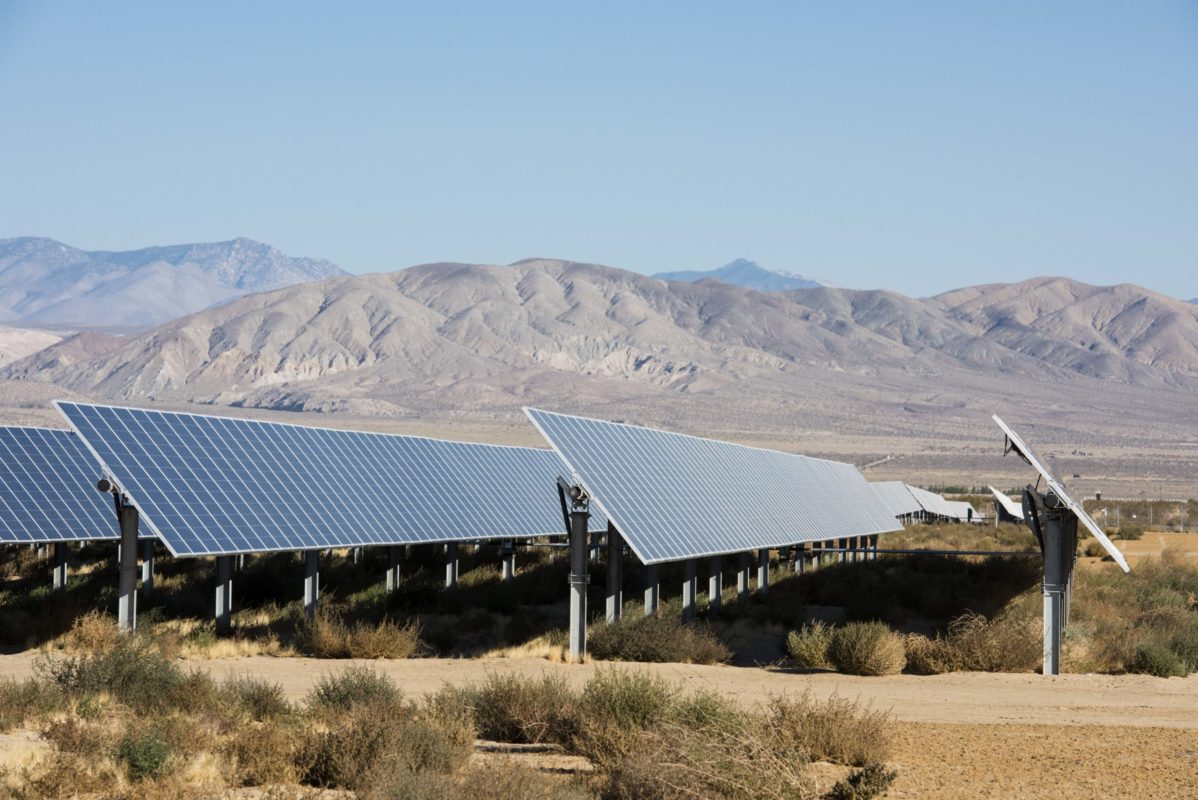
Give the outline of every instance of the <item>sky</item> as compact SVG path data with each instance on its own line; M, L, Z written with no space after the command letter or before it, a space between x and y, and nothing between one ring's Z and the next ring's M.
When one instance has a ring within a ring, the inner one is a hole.
M294 255L325 257L354 272L383 271L433 261L504 263L535 256L587 261L646 272L714 268L739 256L854 288L887 288L922 296L965 285L1061 274L1099 284L1131 282L1183 298L1198 297L1198 1L1124 2L835 2L373 3L77 2L0 0L0 237L40 234L91 250L252 237Z

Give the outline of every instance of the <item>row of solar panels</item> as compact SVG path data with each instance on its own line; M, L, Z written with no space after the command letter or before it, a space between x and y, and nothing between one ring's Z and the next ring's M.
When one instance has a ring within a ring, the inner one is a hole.
M654 430L528 409L527 413L555 449L497 446L173 412L58 402L73 432L23 428L0 428L2 541L31 542L116 539L112 499L95 490L96 477L103 474L139 512L143 535L156 536L177 557L386 544L408 544L564 534L563 510L553 488L559 475L583 486L593 500L592 530L615 526L638 557L647 564L898 530L895 516L853 465Z
M872 483L873 487L887 507L897 517L905 517L922 512L933 517L967 522L981 520L982 516L968 502L948 500L941 495L898 481Z

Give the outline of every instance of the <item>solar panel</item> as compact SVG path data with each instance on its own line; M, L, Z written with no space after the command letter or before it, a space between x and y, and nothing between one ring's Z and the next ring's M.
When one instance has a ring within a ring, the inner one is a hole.
M908 489L907 485L900 481L871 482L871 484L882 502L894 517L899 517L916 513L922 510L921 506Z
M1018 435L997 416L993 415L993 419L1003 431L1010 447L1032 466L1044 479L1050 488L1064 504L1068 507L1122 569L1125 573L1131 570L1122 552L1110 540L1079 503L1073 500L1063 485L1052 476L1039 458Z
M100 473L94 460L79 437L69 431L22 427L0 427L0 541L7 543L32 543L74 541L111 540L118 538L117 520L111 499L96 492L95 483Z
M1021 505L1015 502L1011 497L991 486L987 487L992 493L1002 508L1004 512L1016 519L1020 520L1024 519L1023 511Z
M952 508L943 496L908 484L908 490L920 504L923 510L933 515L953 519L957 517L957 511Z
M961 521L980 520L981 516L971 504L965 501L960 501L944 500L952 512L952 518Z
M853 465L645 428L530 409L524 411L570 467L577 482L585 488L598 508L612 521L641 561L648 564L899 530L898 523L857 469Z
M194 556L339 547L565 535L561 510L551 487L566 468L551 450L445 441L420 437L348 431L281 423L58 401L56 405L79 434L107 474L138 509L142 521L176 555Z

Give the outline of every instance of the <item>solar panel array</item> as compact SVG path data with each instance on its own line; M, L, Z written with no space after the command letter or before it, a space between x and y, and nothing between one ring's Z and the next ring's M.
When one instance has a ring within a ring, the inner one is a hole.
M355 546L458 541L565 534L563 519L553 486L566 469L554 451L310 427L243 419L75 403L55 403L112 480L130 497L142 520L174 554L191 556ZM600 516L592 525L606 525Z
M924 511L932 515L952 519L957 519L957 511L952 508L943 496L918 487L907 485L909 492L913 495Z
M989 488L997 501L1005 512L1015 519L1023 520L1024 516L1021 504L1014 501L1011 497L991 486Z
M981 516L971 504L965 501L960 501L944 500L953 513L953 519L960 521L980 520Z
M117 521L111 498L98 492L94 486L100 473L95 461L78 436L68 431L25 427L0 427L0 541L7 543L33 543L116 539L118 535Z
M906 484L900 481L871 482L871 484L881 500L893 516L898 517L916 513L922 510L922 507L909 490Z
M1049 487L1074 514L1111 556L1124 572L1129 572L1130 568L1123 554L1110 540L1079 503L1070 496L1062 483L1056 480L1038 457L1019 436L995 414L993 419L1003 431L1009 443L1045 480Z
M852 465L616 423L527 409L526 413L563 458L600 510L610 519L642 562L648 564L899 530L899 524L858 470Z

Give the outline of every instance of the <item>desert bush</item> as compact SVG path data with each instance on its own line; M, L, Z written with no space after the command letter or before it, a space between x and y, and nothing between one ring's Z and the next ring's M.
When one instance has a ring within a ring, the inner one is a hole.
M381 673L366 667L350 667L336 674L323 676L312 689L307 698L307 705L310 710L328 712L346 711L360 705L393 708L400 706L403 699L402 692L391 679Z
M1129 667L1129 671L1149 674L1158 677L1184 677L1189 674L1189 669L1182 659L1171 650L1166 647L1153 644L1142 644L1136 649L1135 656Z
M172 754L169 745L157 731L150 729L137 732L129 732L120 741L116 750L117 759L123 764L130 779L136 781L159 777L167 772Z
M885 792L897 776L897 771L889 770L882 764L869 764L837 782L825 796L823 800L871 800Z
M964 670L996 672L1024 672L1036 669L1042 659L1042 646L1039 627L1033 619L1022 619L1008 613L990 620L979 614L967 613L949 623L946 635L932 639L916 634L906 636L905 643L908 670L920 674L938 674L946 672Z
M57 687L36 679L17 680L0 676L0 733L22 725L28 720L46 716L59 710L65 706L65 697Z
M494 741L535 744L548 742L567 743L573 735L578 715L578 694L570 689L562 677L547 674L538 679L491 673L482 683L460 687L447 687L432 701L443 708L457 706L470 710L480 737Z
M69 650L85 653L99 653L108 651L116 645L120 636L115 619L110 615L94 610L77 618L67 633L62 636L61 641L62 646Z
M617 660L643 662L668 662L710 664L728 662L733 654L706 625L696 623L684 624L677 616L663 614L650 616L626 615L613 623L598 622L588 630L588 648L591 656L600 660Z
M1122 525L1118 530L1118 538L1125 540L1138 540L1142 539L1144 531L1144 527L1140 525L1129 525Z
M1087 557L1101 557L1107 552L1101 544L1096 541L1091 541L1086 544L1083 550L1084 555Z
M895 674L901 671L905 664L905 654L902 638L893 632L884 623L870 622L866 623L850 623L834 630L828 648L828 658L838 671L856 675L875 676Z
M221 687L221 691L231 707L245 714L255 721L265 721L289 715L293 710L286 698L280 685L246 675L227 680Z
M799 696L774 698L768 709L767 722L770 737L782 748L803 753L806 758L856 766L885 761L889 754L889 736L890 718L886 713L862 706L853 701L835 696L826 701L817 701L805 693Z
M232 761L234 781L241 786L258 786L294 782L300 778L295 756L298 745L298 736L296 731L290 727L272 722L264 723L253 723L236 727L222 750Z
M414 623L400 625L385 619L374 625L362 622L347 624L339 610L330 606L324 606L319 609L311 622L306 624L302 634L305 650L313 656L323 658L400 659L409 657L416 653L420 645L420 627Z
M443 800L448 797L477 800L589 800L594 797L581 782L548 775L536 769L520 765L509 760L495 760L463 771L454 775L433 772L395 773L375 791L376 796L409 800Z
M581 699L581 714L588 718L608 718L622 727L645 729L666 718L674 707L679 691L665 679L647 672L616 669L599 669L584 687Z
M97 760L102 757L110 742L110 733L101 725L92 723L73 717L68 717L52 721L41 732L42 738L60 752Z
M370 793L389 783L395 773L431 771L447 773L461 768L471 755L474 730L464 716L437 717L413 713L396 713L396 709L373 705L358 705L350 712L332 721L326 730L310 730L297 755L297 762L304 781L310 785L351 789L361 793Z
M829 659L828 652L832 636L832 629L819 620L787 635L787 651L798 666L811 669L830 669L832 665Z
M69 695L78 696L106 692L122 703L138 711L148 711L168 707L181 700L178 690L184 683L185 676L175 664L167 660L148 637L138 632L119 636L110 647L89 654L61 656L46 653L34 665L38 674L51 680Z

